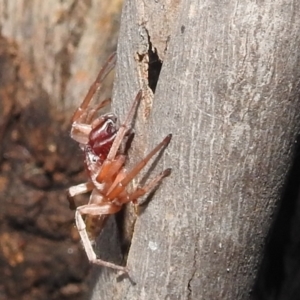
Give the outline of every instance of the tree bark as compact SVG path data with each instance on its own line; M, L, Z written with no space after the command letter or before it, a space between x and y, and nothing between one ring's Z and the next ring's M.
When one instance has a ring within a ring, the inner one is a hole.
M135 299L249 299L262 253L263 247L291 160L294 140L299 130L299 88L300 68L299 45L300 5L297 1L290 4L283 0L272 2L197 1L193 0L151 3L127 0L123 6L114 95L114 109L123 117L140 87L144 92L144 99L140 106L135 127L136 135L130 155L130 165L134 164L169 133L173 133L173 138L151 175L167 167L174 168L171 177L166 179L154 195L146 209L136 221L128 260L128 265L133 282L125 278L119 282L112 271L102 270L91 299Z

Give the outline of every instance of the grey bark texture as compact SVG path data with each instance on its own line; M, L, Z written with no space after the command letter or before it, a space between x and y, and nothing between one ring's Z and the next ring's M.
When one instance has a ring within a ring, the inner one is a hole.
M145 97L140 106L135 126L136 137L130 155L130 165L134 164L169 133L174 134L171 143L162 156L151 176L167 167L173 167L172 175L165 180L135 224L128 260L128 265L133 282L125 278L120 281L111 270L102 270L91 299L249 299L276 204L280 197L284 179L290 165L294 141L299 129L299 89L300 67L299 47L300 3L281 0L275 2L265 1L182 1L148 2L126 0L123 8L114 93L114 110L123 117L139 89L144 89ZM149 86L153 69L150 62L153 55L162 60L163 64L154 96Z

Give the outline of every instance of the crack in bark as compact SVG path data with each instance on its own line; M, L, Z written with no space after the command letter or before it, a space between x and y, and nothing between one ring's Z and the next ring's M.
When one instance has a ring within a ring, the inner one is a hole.
M144 119L147 120L150 114L153 102L153 98L159 78L162 66L162 62L159 57L156 49L152 44L148 29L144 25L140 27L140 35L142 40L140 45L140 49L137 53L138 68L140 84L144 92L144 97L143 106L144 104L143 113Z
M162 66L162 62L159 57L157 53L157 50L153 45L150 38L148 30L144 26L143 28L147 35L147 50L146 52L142 51L142 53L138 52L137 53L138 61L140 64L144 64L141 68L142 71L140 75L141 78L145 85L146 84L152 91L154 95L155 91L159 77Z
M160 73L162 66L162 61L160 61L160 60L157 53L157 49L154 47L152 47L152 44L150 40L150 35L149 37L149 44L148 55L149 59L148 66L148 84L154 95L156 88L157 84L159 79Z
M192 294L192 290L191 283L193 280L195 276L197 268L196 266L197 258L196 259L198 250L197 245L199 238L199 232L196 236L196 241L194 247L193 264L192 268L192 272L191 276L188 281L187 287L188 291L187 299L189 300L193 299Z

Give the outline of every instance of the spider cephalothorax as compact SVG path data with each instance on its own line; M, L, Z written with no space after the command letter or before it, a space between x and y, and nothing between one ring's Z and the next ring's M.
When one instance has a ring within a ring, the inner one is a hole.
M150 181L149 183L142 187L137 187L134 191L129 191L128 185L146 165L152 157L168 144L171 139L171 135L166 136L156 147L129 171L125 169L126 154L122 150L122 145L126 136L130 133L132 120L137 107L142 98L142 92L139 91L129 110L124 122L118 127L116 115L109 113L95 118L96 112L111 102L107 99L94 108L90 108L89 105L95 93L100 87L102 82L115 65L117 55L113 54L100 71L95 81L80 106L76 111L73 117L73 122L71 132L71 137L79 143L85 155L85 163L89 180L85 183L69 188L69 195L72 197L82 193L91 192L90 199L88 204L77 207L75 215L75 220L81 239L89 260L93 263L104 266L127 272L127 268L107 262L97 258L92 246L93 242L103 227L106 219L108 215L118 212L124 204L131 202L137 202L137 199L141 197L158 185L162 179L170 174L171 169L166 169ZM85 220L83 219L82 215L86 215Z

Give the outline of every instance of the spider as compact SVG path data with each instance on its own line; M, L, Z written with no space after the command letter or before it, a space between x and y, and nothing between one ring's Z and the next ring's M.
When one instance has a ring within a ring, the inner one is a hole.
M78 142L85 155L85 164L89 180L85 183L70 187L68 191L71 198L77 195L84 193L91 192L88 204L77 207L75 214L75 222L85 251L90 262L99 265L128 273L127 267L122 266L102 260L97 257L93 247L96 238L100 233L105 224L107 217L120 211L123 205L127 203L132 202L136 204L138 199L154 188L159 185L163 178L170 175L171 169L169 168L160 173L147 184L132 191L128 191L128 185L147 164L152 157L169 144L171 137L171 133L167 136L138 163L128 172L124 166L127 156L122 145L132 130L131 125L136 109L142 98L142 92L139 91L126 116L124 123L119 126L117 124L117 117L111 113L107 113L95 118L96 113L102 108L109 104L111 100L105 100L99 104L94 108L90 108L90 103L96 93L100 88L102 83L105 78L114 67L116 62L116 54L114 53L108 59L98 75L78 109L76 110L72 119L71 138Z

